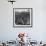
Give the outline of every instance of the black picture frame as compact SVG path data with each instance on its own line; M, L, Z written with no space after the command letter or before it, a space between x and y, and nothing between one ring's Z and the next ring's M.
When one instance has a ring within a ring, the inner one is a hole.
M13 8L13 27L20 27L18 28L22 27L20 28L25 27L32 27L33 25L33 9L31 8Z

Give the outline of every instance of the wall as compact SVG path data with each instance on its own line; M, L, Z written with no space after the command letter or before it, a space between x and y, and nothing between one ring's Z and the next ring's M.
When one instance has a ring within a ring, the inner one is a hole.
M15 2L13 6L10 2L9 2L6 0L0 0L0 41L5 40L5 41L10 40L15 40L19 32L23 32L27 33L31 35L31 39L39 41L43 40L44 42L46 39L46 1L44 0L17 0L16 3ZM13 8L33 8L33 27L31 28L14 28L13 25Z

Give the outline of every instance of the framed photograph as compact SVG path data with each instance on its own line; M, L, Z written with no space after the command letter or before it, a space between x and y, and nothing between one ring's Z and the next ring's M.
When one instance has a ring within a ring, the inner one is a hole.
M32 8L13 8L13 27L32 27Z

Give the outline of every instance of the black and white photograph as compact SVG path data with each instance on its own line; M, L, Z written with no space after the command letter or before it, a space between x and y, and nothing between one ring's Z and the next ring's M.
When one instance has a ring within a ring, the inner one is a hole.
M32 8L14 8L13 11L13 26L16 27L16 26L19 27L19 26L22 27L26 26L27 27L31 27L32 25L32 19L31 21L32 17Z

